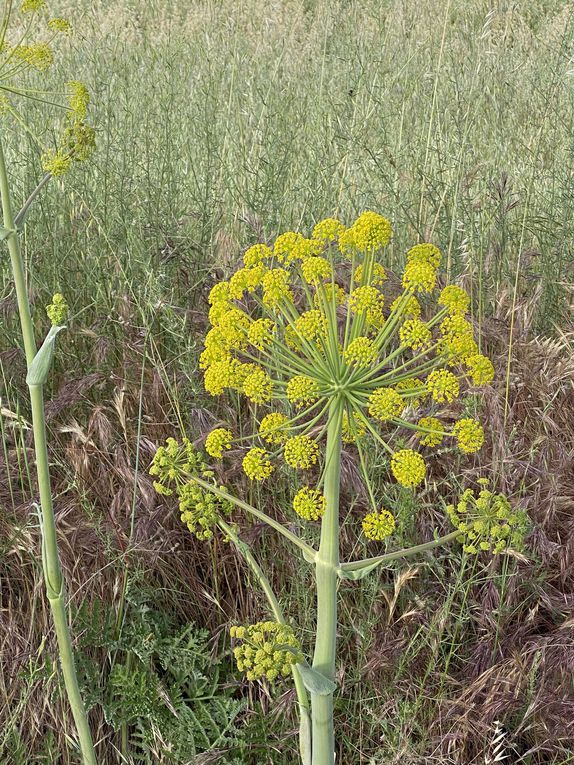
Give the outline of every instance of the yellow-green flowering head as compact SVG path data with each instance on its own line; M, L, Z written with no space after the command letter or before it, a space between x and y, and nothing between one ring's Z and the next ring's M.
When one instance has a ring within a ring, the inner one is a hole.
M524 511L513 509L507 497L500 493L494 493L488 489L488 481L480 479L481 488L478 492L466 488L456 505L448 505L446 509L447 514L452 523L460 532L459 540L463 545L465 552L472 554L487 552L498 554L510 549L520 552L524 547L524 540L529 528L528 517Z
M467 292L457 285L449 285L442 290L438 299L438 304L447 308L449 313L463 316L468 312L470 305L470 298Z
M180 519L187 527L190 532L200 540L207 540L212 538L219 519L228 517L232 513L233 506L231 502L218 498L214 493L199 486L191 480L178 488Z
M409 449L403 449L393 454L391 462L391 469L394 476L398 483L406 487L413 487L418 485L424 480L426 473L426 465L422 456L418 453Z
M286 415L278 412L272 412L264 416L259 425L259 434L263 440L270 444L283 444L289 436L290 422Z
M262 481L270 476L274 469L268 456L265 450L261 448L254 447L248 451L244 458L242 463L244 472L250 480Z
M95 131L86 123L89 101L89 94L86 86L77 80L65 81L55 88L49 90L64 93L62 98L48 91L43 81L46 72L54 66L62 46L73 31L69 21L61 17L46 18L47 3L43 0L23 0L19 3L6 2L0 22L0 112L4 118L12 118L15 125L31 130L26 124L26 114L21 107L22 100L30 99L43 104L46 114L56 115L50 117L49 130L34 131L33 135L40 148L40 160L44 171L54 176L61 176L68 172L74 163L84 161L89 158L95 149ZM49 144L42 145L39 135L55 136L55 140Z
M289 625L268 621L245 626L233 626L230 630L230 636L236 643L233 652L238 670L245 674L247 680L251 681L266 680L273 683L280 679L290 675L293 665L303 661L300 643Z
M302 486L295 489L297 516L320 519L317 509L326 465L326 438L333 401L340 402L340 439L363 474L375 454L386 466L392 481L413 490L425 480L427 452L444 444L469 456L480 447L485 434L465 398L465 392L492 379L492 364L479 353L474 326L468 319L470 297L456 284L436 290L440 251L432 244L416 245L408 251L404 273L394 274L383 256L392 231L385 217L368 210L347 227L336 219L324 218L309 232L290 231L278 235L271 247L259 242L245 251L243 264L230 277L214 285L209 292L209 327L199 361L208 394L230 396L227 405L237 406L237 393L242 403L241 417L246 424L230 455L242 461L244 471L251 480L262 481L274 472L293 479L292 469L317 478L317 487ZM205 444L215 461L225 454L231 441L219 434Z
M326 500L323 494L316 489L304 486L296 493L293 499L293 509L300 517L306 520L318 520L323 516L326 506Z
M382 541L393 533L396 526L396 522L392 513L385 509L368 513L363 519L362 524L363 532L368 539L375 541Z
M469 377L471 378L473 385L477 386L489 384L494 378L495 371L491 361L482 354L474 354L465 358L464 362L467 368Z
M64 297L60 292L53 295L51 304L46 307L46 313L53 326L62 326L65 324L69 311L69 307Z
M424 243L413 246L407 253L407 263L425 263L431 265L435 269L439 268L442 259L442 255L438 247L429 243Z
M366 211L360 215L352 225L354 247L361 253L371 252L382 249L389 243L392 233L392 228L390 223L384 216L372 211Z
M208 455L217 459L222 459L224 451L230 449L233 437L230 430L223 428L216 428L209 433L205 441L205 449Z
M473 453L479 451L483 444L484 440L484 432L483 427L479 421L471 418L463 418L455 423L453 429L453 435L456 439L458 447L465 453Z
M332 243L336 242L338 238L345 230L345 226L337 218L327 218L318 222L315 226L312 233L312 238L318 242Z

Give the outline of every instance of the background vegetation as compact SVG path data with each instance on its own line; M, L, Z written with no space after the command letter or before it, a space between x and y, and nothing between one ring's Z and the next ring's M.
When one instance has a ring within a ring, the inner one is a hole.
M477 320L498 376L482 403L490 436L475 461L446 452L433 463L428 488L414 500L407 491L393 496L403 521L400 543L431 538L434 528L446 528L442 506L466 479L488 474L534 522L528 559L465 560L454 547L412 564L401 564L354 585L342 616L340 681L346 700L337 708L341 764L488 763L505 754L511 763L564 765L574 760L574 586L574 375L572 319L574 208L574 9L567 1L497 2L454 0L277 0L52 2L51 9L74 20L77 34L58 66L89 84L100 149L91 161L45 191L33 212L25 245L39 334L44 326L43 310L54 290L65 293L74 314L53 375L49 411L58 523L79 648L102 763L292 763L296 750L292 691L245 687L231 670L225 629L232 621L262 618L265 604L248 585L249 574L228 544L197 544L179 522L173 505L155 495L146 471L156 446L175 431L198 438L216 422L206 409L197 363L208 292L215 276L232 272L246 246L335 213L348 222L369 207L390 217L396 233L389 252L389 267L401 265L407 245L430 239L446 252L449 272L472 291ZM54 642L42 589L21 342L8 264L2 260L0 307L0 664L0 763L77 763L66 736L73 734L52 659ZM279 539L253 524L245 536L269 567L286 607L304 621L304 643L313 630L309 583ZM38 178L39 166L31 138L13 131L9 147L17 196L24 199ZM365 490L348 459L343 484L352 523ZM259 498L269 512L284 515L289 487L281 484ZM219 402L218 416L229 424L238 415Z

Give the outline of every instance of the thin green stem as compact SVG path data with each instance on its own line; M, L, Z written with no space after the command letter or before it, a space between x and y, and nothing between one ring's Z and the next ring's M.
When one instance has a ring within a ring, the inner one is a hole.
M416 554L430 550L454 540L460 535L460 531L457 530L432 541L411 547L388 553L378 556L357 561L348 562L341 564L340 569L343 572L355 572L366 568L391 562L400 558L409 557Z
M310 561L315 560L316 550L286 528L282 524L256 508L212 484L202 479L195 476L189 476L190 480L219 497L230 502L256 517L277 531L295 545L302 551L305 558Z
M276 621L281 624L287 624L283 611L268 579L263 572L252 553L248 545L239 538L231 526L221 518L217 524L232 541L254 574L266 597ZM298 701L300 721L299 743L301 756L303 765L310 765L311 747L311 721L309 699L299 669L295 663L291 667Z
M65 687L77 730L84 765L96 765L96 757L85 709L78 685L65 600L64 583L60 562L52 500L46 433L43 390L41 386L31 384L29 388L32 412L32 421L41 514L42 558L47 595L52 611ZM27 365L29 369L36 353L36 345L22 257L17 233L13 233L7 240L14 280ZM5 228L13 230L14 226L8 177L2 145L0 140L0 193L2 202L3 222Z

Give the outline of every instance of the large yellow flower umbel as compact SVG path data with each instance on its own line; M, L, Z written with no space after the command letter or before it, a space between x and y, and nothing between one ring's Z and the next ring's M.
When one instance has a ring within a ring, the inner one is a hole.
M315 465L321 452L320 444L327 431L329 404L336 396L345 412L346 441L356 442L358 449L368 434L388 453L391 475L403 486L416 487L426 476L425 447L452 444L467 454L479 450L484 438L481 424L472 418L453 419L451 405L464 389L478 382L489 383L494 375L491 362L480 354L467 313L471 302L465 290L451 284L435 295L441 253L433 244L418 244L408 251L400 292L386 285L389 280L379 255L392 236L389 221L375 212L364 212L348 229L333 218L316 224L311 239L290 231L278 237L273 247L258 243L246 251L243 266L227 281L216 283L209 296L211 325L200 360L207 392L215 396L236 390L256 405L262 426L242 461L248 478L263 482L282 462L301 471ZM207 451L218 460L223 452L211 435L206 442ZM394 450L393 443L412 435L410 448ZM264 425L278 417L275 431Z
M366 443L384 452L393 481L411 490L425 481L427 451L435 447L459 449L462 457L479 450L484 440L482 425L456 404L464 390L492 381L493 365L480 351L467 315L471 301L464 290L453 284L437 290L441 252L432 244L417 244L407 252L405 268L400 280L388 273L381 255L391 237L391 224L376 212L365 212L348 228L332 217L317 223L309 239L296 232L283 233L271 246L256 244L245 251L243 267L210 290L209 328L200 360L206 392L214 396L238 391L252 404L256 426L252 435L238 437L228 428L217 427L205 439L205 450L214 461L240 459L247 478L264 483L279 469L293 473L301 480L291 506L302 522L321 522L320 544L317 550L283 525L216 484L214 474L195 453L189 442L169 444L159 450L152 468L158 490L169 494L174 483L184 521L205 539L214 523L235 543L258 578L278 624L286 621L264 574L227 519L233 504L268 524L294 544L315 568L317 600L316 638L312 666L306 664L295 642L287 660L280 654L276 661L293 672L301 717L300 754L305 765L334 765L333 709L337 623L337 578L358 579L386 562L460 537L460 529L419 547L357 561L339 561L339 492L342 443L356 452L371 506L361 525L365 538L380 543L393 534L397 524L392 512L379 503L368 476ZM252 672L253 661L275 667L273 641L264 639L262 645L237 647L235 653L243 657L241 667ZM242 628L232 631L235 641L243 641L247 632ZM186 491L185 479L193 482L202 491ZM190 517L189 498L200 497ZM210 492L220 504L205 499Z

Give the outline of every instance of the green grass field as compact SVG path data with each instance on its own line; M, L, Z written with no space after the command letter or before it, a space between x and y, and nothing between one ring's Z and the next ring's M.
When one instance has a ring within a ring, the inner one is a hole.
M225 630L233 622L266 618L265 606L249 573L229 544L196 542L178 520L176 504L155 495L147 471L155 449L168 435L201 437L220 420L243 426L230 404L207 397L198 367L210 286L237 270L245 247L291 229L308 233L316 221L333 214L350 223L363 209L377 210L391 219L395 233L385 266L399 269L411 244L432 240L444 252L447 274L471 291L474 317L497 372L496 382L479 401L488 429L486 445L476 458L436 458L425 492L393 491L401 523L396 546L414 544L447 526L441 504L482 471L529 514L533 525L527 558L504 556L485 565L462 555L456 546L393 566L360 582L344 583L338 678L343 697L337 704L338 765L486 765L499 761L523 765L574 763L573 521L574 383L572 306L574 277L574 9L569 1L489 2L482 0L275 0L54 2L49 7L73 22L76 32L48 77L55 84L74 76L89 85L98 147L91 160L45 188L29 217L23 240L38 335L48 330L42 309L55 291L65 293L73 315L46 392L58 524L82 675L101 764L287 765L297 760L294 696L288 684L276 691L245 683L233 669ZM0 765L76 765L80 760L67 738L75 736L54 657L54 637L43 595L28 410L20 332L9 262L0 264L0 666ZM311 582L282 541L255 523L245 536L270 571L288 613L303 620L303 642L310 645L314 627ZM1 122L16 200L22 203L41 175L34 138L10 122ZM244 487L251 499L281 518L292 489L283 478L269 491ZM344 463L342 487L353 519L364 488L350 458ZM44 108L32 103L25 115L33 129L45 130ZM184 699L174 714L165 702L166 687ZM375 482L384 494L386 472L381 468Z

